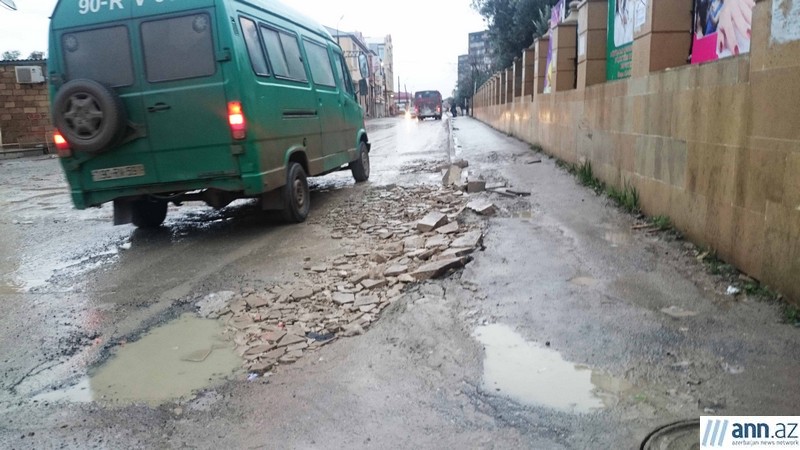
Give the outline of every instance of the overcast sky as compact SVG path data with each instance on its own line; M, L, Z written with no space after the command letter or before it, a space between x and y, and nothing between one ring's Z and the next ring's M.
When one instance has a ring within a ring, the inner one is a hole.
M361 0L284 0L290 5L325 25L335 28L343 15L339 28L344 31L361 31L366 36L380 36L391 34L393 39L395 64L395 84L398 75L410 91L435 89L441 91L444 96L450 96L457 80L457 56L467 53L469 32L480 31L486 28L482 18L470 8L470 0L407 0L396 2ZM18 10L13 12L0 6L0 51L19 50L25 58L33 51L47 51L48 18L57 0L15 0Z

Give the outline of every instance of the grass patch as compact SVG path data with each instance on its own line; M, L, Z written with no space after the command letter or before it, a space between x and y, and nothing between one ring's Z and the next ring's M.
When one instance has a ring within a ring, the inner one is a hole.
M672 225L671 220L668 216L664 215L660 215L653 218L651 223L660 230L665 231L672 229Z
M544 149L541 145L537 143L538 144L530 144L529 147L531 151L538 153L544 153Z
M595 191L595 193L599 194L605 191L606 184L594 176L591 162L587 161L578 166L574 166L574 172L579 181L582 185L590 188Z
M577 167L575 164L571 164L564 161L560 159L556 159L556 166L561 169L573 175L577 174Z
M607 195L613 200L623 209L630 213L636 213L640 212L639 203L639 194L635 187L630 183L626 181L622 189L619 189L613 186L609 186L606 190Z
M796 326L800 326L800 308L790 304L785 304L783 308L783 316L786 323L791 324Z
M705 263L709 273L713 275L718 275L731 277L738 276L738 271L736 268L720 259L717 257L716 253L711 253L702 261Z

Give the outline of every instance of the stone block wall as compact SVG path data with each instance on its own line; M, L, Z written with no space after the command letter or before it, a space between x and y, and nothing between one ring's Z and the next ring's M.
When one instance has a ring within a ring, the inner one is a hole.
M532 102L519 101L504 105L476 105L475 116L493 127L531 143L537 143L554 156L574 164L590 160L596 175L608 184L620 187L629 182L639 191L642 210L651 216L668 215L677 228L694 242L714 248L720 257L753 277L778 290L796 302L800 301L800 127L796 118L800 112L800 41L780 44L770 40L772 1L757 2L753 18L751 54L706 64L680 67L625 80L604 83L582 89L535 96Z
M52 140L52 129L47 87L47 83L35 84L17 84L15 66L41 66L43 74L47 73L45 61L0 61L0 131L3 145L9 145L25 147L33 147L37 145L45 145Z

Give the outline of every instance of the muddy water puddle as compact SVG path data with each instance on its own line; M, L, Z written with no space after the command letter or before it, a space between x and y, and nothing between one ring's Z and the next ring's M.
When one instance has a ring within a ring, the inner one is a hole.
M533 406L542 406L569 413L588 413L615 405L620 394L632 388L630 384L585 367L566 361L558 352L527 341L509 326L497 324L479 327L474 335L484 346L485 352L483 386L488 393L506 396L516 402Z
M91 375L81 380L75 385L65 389L40 395L34 399L40 402L89 402L94 401L114 403L144 403L155 405L189 396L195 391L204 388L229 377L241 367L241 360L232 350L232 344L222 340L223 328L218 321L200 319L193 315L184 315L178 319L149 333L137 341L120 347L117 353Z

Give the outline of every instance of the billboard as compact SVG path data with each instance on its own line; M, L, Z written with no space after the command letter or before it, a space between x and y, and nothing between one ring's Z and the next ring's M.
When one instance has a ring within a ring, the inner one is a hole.
M715 60L740 54L750 53L752 11L756 0L694 0L695 14L693 28L692 63L696 64Z
M559 0L557 4L552 8L551 13L550 26L551 34L549 42L549 46L547 59L545 80L544 81L544 93L548 93L552 92L552 83L555 72L556 61L553 57L554 52L552 30L557 27L557 25L564 21L566 16L566 0Z
M636 19L636 6L637 0L609 0L608 29L607 56L607 80L615 80L629 78L631 74L632 66L634 31L634 23Z

